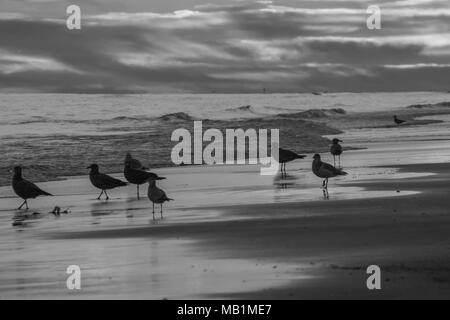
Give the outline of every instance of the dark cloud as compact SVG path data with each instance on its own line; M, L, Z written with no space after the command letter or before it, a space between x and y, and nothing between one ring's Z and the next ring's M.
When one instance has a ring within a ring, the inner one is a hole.
M57 21L28 18L0 20L0 86L5 90L61 92L134 92L138 91L157 92L181 91L198 92L260 92L264 86L274 91L290 92L321 90L336 91L446 90L445 77L448 72L450 50L448 16L435 14L414 19L387 17L381 31L370 31L365 28L365 15L358 15L350 10L347 14L333 15L326 9L347 6L352 9L364 7L351 1L321 1L319 5L308 8L322 8L321 14L289 7L276 7L269 4L241 2L226 4L217 3L195 7L193 12L184 12L173 14L143 14L86 16L81 31L68 31L63 20ZM419 29L421 21L426 22L426 28Z

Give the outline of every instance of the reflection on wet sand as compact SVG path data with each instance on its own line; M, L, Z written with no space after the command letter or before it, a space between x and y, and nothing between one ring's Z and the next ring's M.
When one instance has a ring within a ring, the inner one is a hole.
M243 292L283 286L295 280L309 281L311 275L303 271L301 263L308 258L308 246L301 252L303 260L279 263L284 260L249 258L248 250L254 241L272 234L277 240L274 257L278 249L291 250L290 235L298 236L304 234L304 220L292 226L291 221L310 215L312 211L301 209L302 203L312 203L316 215L328 215L333 201L406 196L420 193L403 189L400 194L393 189L370 189L358 184L368 180L381 180L424 177L426 173L412 174L399 171L393 168L360 167L370 155L365 151L350 153L347 164L352 175L335 180L330 195L319 188L320 181L312 174L309 163L298 163L298 169L285 177L261 177L258 167L200 167L163 169L162 175L170 177L163 187L172 193L177 202L168 204L169 214L165 220L152 222L150 202L134 200L136 190L130 187L117 192L115 199L105 202L94 200L86 176L52 183L62 195L53 199L42 198L33 202L34 210L17 216L25 224L11 227L11 217L16 213L5 209L15 207L16 199L3 197L0 219L0 251L9 253L1 256L0 297L45 298L113 298L128 297L161 299L170 298L222 297L231 292ZM65 269L72 264L79 265L83 273L83 291L72 295L65 287ZM47 213L56 205L70 207L72 212L58 217ZM266 244L249 252L263 254L267 248ZM235 245L229 251L221 250L233 240ZM0 189L2 196L8 196L9 188ZM259 206L255 215L249 213L255 206ZM206 232L211 232L206 239L200 236ZM311 233L310 241L315 242L315 233ZM322 211L318 209L328 204L328 208ZM34 218L31 212L41 212ZM14 250L19 242L21 250ZM274 223L282 227L273 229ZM215 233L219 233L223 236L215 238Z
M277 175L276 175L273 183L276 189L285 189L293 187L295 187L297 183L295 183L299 180L297 176L292 175L285 173L281 173Z

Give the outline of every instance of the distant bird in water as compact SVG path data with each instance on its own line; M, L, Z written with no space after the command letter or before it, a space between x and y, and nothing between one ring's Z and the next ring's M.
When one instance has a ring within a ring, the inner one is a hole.
M406 123L406 121L399 119L395 114L394 117L394 122L398 125L402 125L400 124Z
M297 159L303 159L307 156L303 155L300 155L294 152L280 148L279 149L279 163L281 163L281 171L282 175L286 175L286 164Z
M133 158L130 153L127 153L126 155L124 164L127 165L128 163L130 167L134 169L143 170L149 170L149 168L143 166L141 162L138 160Z
M18 166L14 168L14 173L13 177L12 186L14 191L18 196L24 200L23 204L17 210L21 210L24 205L26 205L26 209L29 209L27 201L29 199L34 199L40 196L51 196L53 195L42 190L30 181L23 179L22 174L22 167Z
M343 152L343 148L342 147L339 143L343 143L343 141L336 138L332 140L332 145L330 151L334 158L334 166L336 166L336 156L338 156L339 162L339 167L341 167L341 156Z
M91 170L89 175L91 183L97 188L103 190L97 199L100 200L100 199L104 192L106 196L106 200L110 200L106 190L110 190L119 187L126 186L127 183L107 175L99 172L99 167L97 164L93 164L86 168Z
M156 185L156 181L152 179L151 179L149 180L148 181L149 185L148 192L148 197L151 202L152 202L153 208L152 212L153 216L153 219L155 219L155 203L160 204L161 208L161 220L163 217L163 203L169 201L173 201L173 199L168 198L165 192L157 187Z
M323 183L323 187L324 189L328 189L328 182L329 178L333 178L339 176L343 176L347 175L347 173L327 163L325 163L321 161L321 157L318 153L313 156L314 160L312 166L312 170L313 172L317 177L325 179Z
M125 178L129 183L138 185L137 186L137 198L140 199L139 188L139 186L149 181L150 179L155 180L163 180L167 178L161 177L160 177L156 174L138 169L133 168L131 162L125 162L124 174Z

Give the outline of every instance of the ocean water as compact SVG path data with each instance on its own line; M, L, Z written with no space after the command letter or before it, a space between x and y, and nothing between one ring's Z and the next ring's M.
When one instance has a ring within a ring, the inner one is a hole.
M86 167L94 162L99 163L104 172L121 172L125 152L131 152L152 167L171 166L170 152L175 143L170 140L172 131L178 128L192 129L194 119L205 120L205 127L228 128L281 128L281 145L302 152L321 152L327 150L329 141L324 137L341 133L340 129L355 128L355 120L363 119L373 127L384 126L386 133L375 130L374 135L380 139L387 135L392 112L398 110L400 115L419 115L432 117L431 122L446 113L429 108L417 109L406 109L412 105L432 105L450 100L450 93L417 92L413 93L329 93L321 95L296 94L180 95L94 95L72 94L0 94L0 145L2 152L2 160L0 166L0 186L9 184L12 166L24 165L26 177L40 182L67 176L86 174ZM447 129L440 124L440 132ZM418 133L413 127L410 132ZM339 118L340 124L335 123Z

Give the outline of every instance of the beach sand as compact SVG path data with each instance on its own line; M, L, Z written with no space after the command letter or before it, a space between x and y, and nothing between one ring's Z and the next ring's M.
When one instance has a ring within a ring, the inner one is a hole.
M343 164L349 176L330 181L329 200L323 197L320 180L310 173L311 157L288 165L288 179L261 176L256 166L181 167L157 170L158 174L169 178L158 185L176 200L166 205L163 220L152 221L151 204L147 199L135 200L135 186L110 191L110 202L94 200L98 194L86 177L70 177L66 180L38 184L56 196L29 201L31 210L26 213L12 210L21 204L8 187L0 188L1 203L0 214L0 250L1 254L0 299L35 299L58 298L62 299L121 298L148 299L242 298L249 299L357 299L450 298L450 200L448 196L450 188L450 141L402 143L402 148L376 142L367 149L346 152ZM379 265L382 273L382 290L369 291L366 286L367 275L366 270L369 265ZM81 269L82 290L68 290L66 285L68 265L78 265ZM49 213L54 205L71 212L57 217Z

